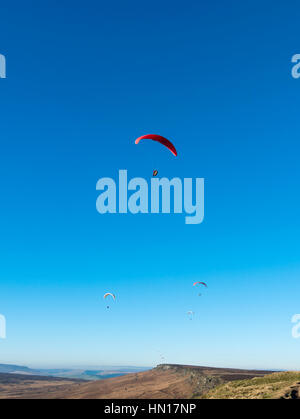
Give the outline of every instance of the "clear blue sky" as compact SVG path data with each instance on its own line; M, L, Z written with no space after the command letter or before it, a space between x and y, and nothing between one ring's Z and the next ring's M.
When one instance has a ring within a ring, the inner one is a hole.
M300 81L291 78L291 56L300 52L299 33L300 7L297 1L227 1L120 1L74 1L32 2L12 1L1 7L0 52L7 58L7 79L0 79L1 120L0 183L1 196L0 239L0 313L7 317L7 340L0 340L0 362L45 366L156 365L162 353L167 362L220 366L300 369L300 341L291 337L291 316L300 312L300 272L299 249L300 226L299 173L300 134L299 127ZM154 164L164 176L205 177L205 219L202 225L187 226L182 215L100 215L95 210L97 180L104 176L117 177L118 169L127 169L130 177L151 175ZM134 138L147 133L157 133L173 140L178 150L177 159L154 143L134 146ZM107 290L117 294L117 301L108 311L102 297ZM207 281L209 288L199 298L192 285L194 280ZM185 314L189 309L196 313L193 322Z

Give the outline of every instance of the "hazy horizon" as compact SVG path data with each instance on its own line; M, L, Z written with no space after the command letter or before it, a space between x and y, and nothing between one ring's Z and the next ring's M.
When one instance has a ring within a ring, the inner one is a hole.
M58 369L90 370L114 370L127 369L125 368L132 369L142 370L147 369L151 369L164 364L196 366L218 368L238 369L253 370L279 371L285 371L288 369L282 369L254 367L248 367L222 366L215 367L214 365L193 364L185 363L187 364L169 363L168 362L150 366L126 365L79 365L57 364L48 364L50 365L42 364L32 364L28 365L15 363L2 363L0 360L0 365L10 365L22 367L26 367L32 369L44 370L53 369L53 370Z

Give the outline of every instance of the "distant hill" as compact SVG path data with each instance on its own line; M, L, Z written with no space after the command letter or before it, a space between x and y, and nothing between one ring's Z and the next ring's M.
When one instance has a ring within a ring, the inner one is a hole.
M114 377L118 377L129 373L133 373L147 370L149 368L135 367L106 367L102 369L89 370L81 369L34 369L23 366L15 365L11 364L0 364L0 373L15 374L31 375L40 376L47 376L64 378L73 379L78 379L90 381L97 380L101 380Z
M121 376L98 381L88 382L69 380L61 378L5 374L4 382L0 379L1 387L0 398L55 398L78 399L142 399L179 399L199 397L220 385L232 381L264 376L271 373L270 371L247 370L180 365L165 364L148 371L128 374Z
M20 374L31 374L40 375L39 371L23 366L16 365L10 364L0 364L0 373Z

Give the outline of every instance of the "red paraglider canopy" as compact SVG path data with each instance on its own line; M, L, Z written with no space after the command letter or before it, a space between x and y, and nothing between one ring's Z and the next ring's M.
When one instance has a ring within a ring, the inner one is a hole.
M160 143L166 147L171 151L174 156L177 156L177 152L175 147L170 141L163 137L159 135L152 134L148 134L140 137L135 140L135 144L138 144L141 140L146 139L150 139L154 141L156 141Z

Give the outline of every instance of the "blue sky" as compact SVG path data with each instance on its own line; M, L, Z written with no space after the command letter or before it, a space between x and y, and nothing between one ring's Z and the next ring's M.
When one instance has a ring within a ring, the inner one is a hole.
M7 59L7 78L0 80L1 104L0 203L0 312L7 318L7 340L0 340L0 361L36 366L157 365L162 353L167 362L220 366L299 369L300 340L291 338L291 316L300 311L299 212L299 107L300 81L291 78L291 56L300 52L299 37L300 6L295 0L281 4L268 1L239 2L155 1L150 2L126 1L103 2L88 1L30 2L13 1L1 8L0 51ZM182 215L100 215L95 208L97 179L106 176L117 178L119 169L127 169L129 177L151 177L154 165L164 177L205 177L205 220L201 225L187 226ZM177 159L155 143L134 144L134 138L147 133L157 133L173 140L178 152ZM117 294L117 301L108 311L102 297L107 290ZM199 297L192 284L196 280L208 282L208 289ZM186 315L188 309L196 313L192 322Z

